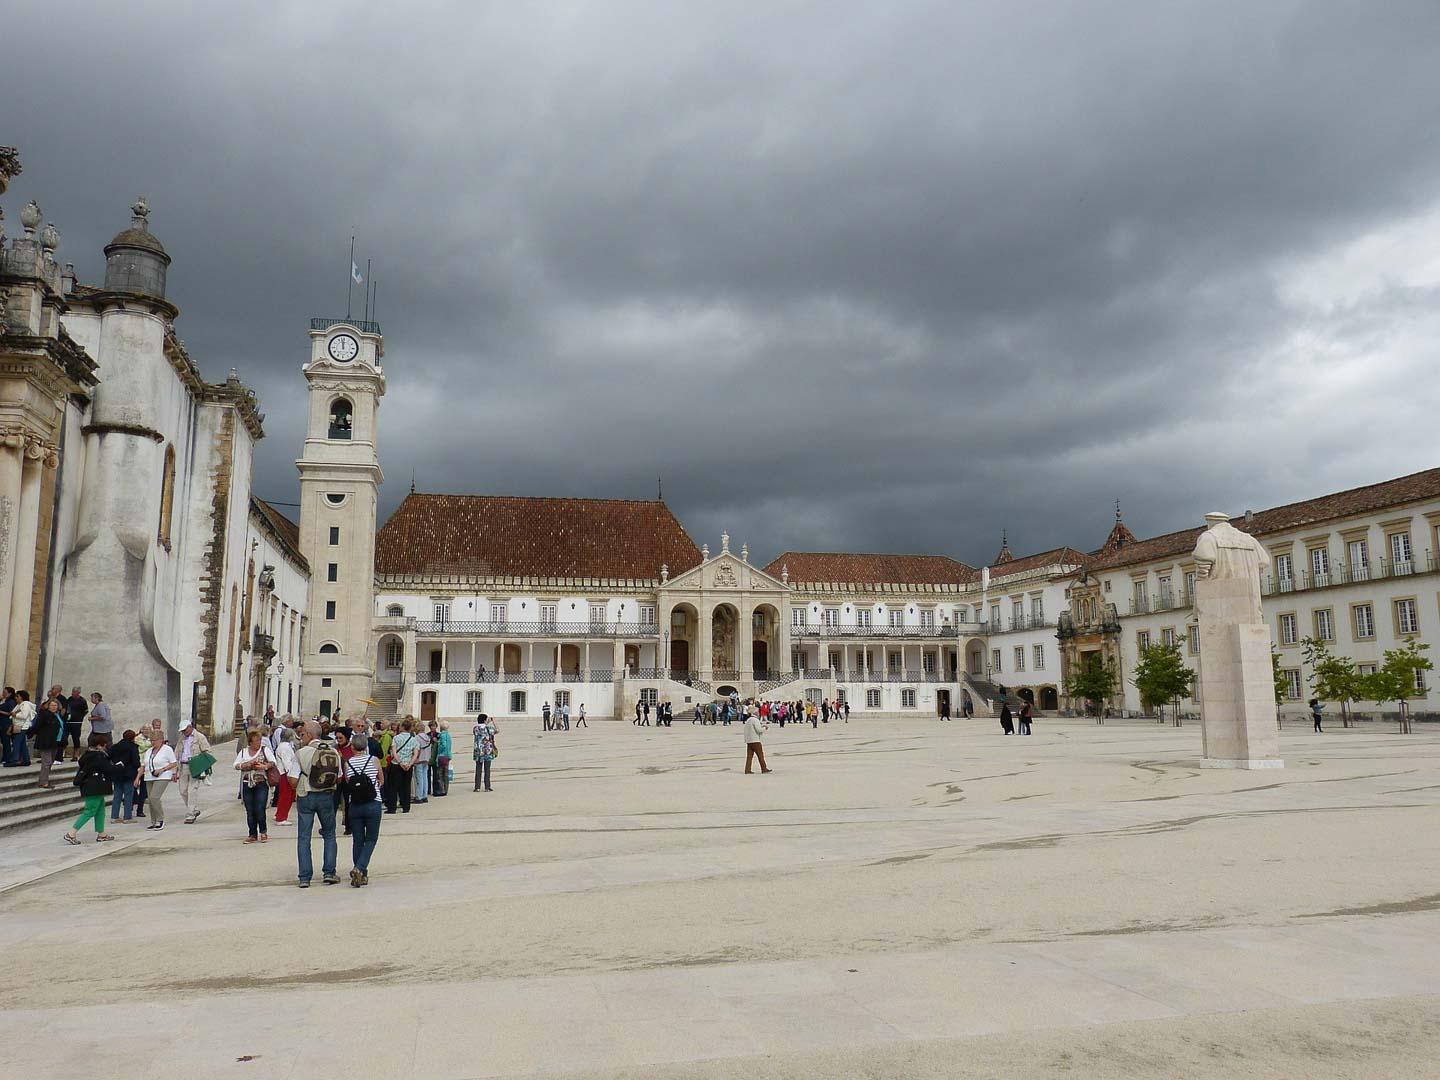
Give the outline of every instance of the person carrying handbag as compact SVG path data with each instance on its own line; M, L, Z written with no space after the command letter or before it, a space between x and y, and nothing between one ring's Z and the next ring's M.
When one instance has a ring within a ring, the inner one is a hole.
M274 753L257 728L248 732L247 745L236 758L234 767L242 776L242 800L246 808L248 836L243 843L268 842L266 813L271 785L279 782L280 774Z

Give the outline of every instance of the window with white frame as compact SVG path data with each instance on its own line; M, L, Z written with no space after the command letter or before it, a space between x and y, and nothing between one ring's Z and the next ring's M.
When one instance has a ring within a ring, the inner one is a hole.
M603 601L591 601L589 605L589 620L592 627L607 625L607 613L606 606Z
M523 714L526 710L526 700L527 696L525 691L516 690L510 693L510 712Z
M1025 651L1024 646L1015 646L1013 650L1014 672L1023 672L1026 666L1025 661Z
M1291 668L1282 670L1285 686L1285 695L1288 700L1299 700L1302 695L1302 682L1300 669Z
M654 605L639 605L639 621L642 626L652 627L656 625L656 609Z
M554 626L557 618L557 605L549 603L539 605L540 621L542 625L549 626Z
M1160 576L1157 581L1159 600L1162 605L1169 607L1173 602L1172 585L1170 576Z
M1146 605L1148 596L1146 579L1140 578L1133 581L1132 587L1133 591L1133 600L1137 609L1143 609Z
M933 674L936 669L936 658L935 654L927 651L922 651L922 670L928 674Z
M1427 693L1427 687L1425 675L1425 670L1417 668L1413 671L1414 679L1414 689L1419 693L1423 695Z
M912 688L906 688L901 690L901 704L902 708L912 709L916 707L916 691Z
M1330 568L1328 547L1317 547L1309 550L1312 584L1317 587L1323 587L1329 585L1329 574Z
M654 688L645 688L640 691L640 700L642 704L647 704L653 707L658 703L658 691Z
M955 609L955 619L957 623L964 623L969 621L969 610L968 606L960 606Z
M398 641L392 641L387 643L386 654L386 662L388 667L393 668L402 668L404 655L403 644Z
M1175 629L1168 627L1162 629L1162 643L1168 647L1174 645L1176 640Z
M840 622L840 609L837 607L825 607L822 612L822 617L823 625L828 628L833 628L839 626Z
M404 617L404 609L402 605L396 604L387 605L386 613L388 617Z
M888 623L891 628L899 628L903 626L903 610L898 608L890 610L888 614Z
M868 629L872 627L872 619L873 613L868 609L857 609L856 614L858 627Z
M1352 609L1353 631L1354 637L1358 639L1372 639L1375 635L1374 615L1372 605L1367 603L1354 605Z
M877 709L881 707L881 697L882 693L880 689L872 687L866 689L866 707L872 709Z
M1194 597L1196 578L1196 571L1187 571L1184 576L1185 588L1185 594L1184 599L1186 603L1193 603Z
M1397 633L1402 635L1419 633L1417 604L1415 600L1410 598L1394 600L1395 622Z
M504 627L507 620L507 605L503 603L490 604L490 621L492 625L499 627Z
M1279 616L1279 636L1281 645L1295 645L1298 640L1297 619L1294 613L1286 613Z
M792 627L802 627L806 625L807 610L804 606L791 607L792 623Z
M836 693L836 701L842 705L846 704L848 701L848 690L844 688L837 688Z
M1012 600L1011 629L1020 629L1024 627L1024 604L1023 600Z
M1034 669L1038 671L1044 669L1044 644L1035 644L1032 649Z
M935 625L935 613L933 609L920 609L919 614L920 626L924 629L933 629Z
M1191 623L1188 627L1188 646L1190 655L1198 655L1199 651L1199 630L1198 623Z
M991 606L990 611L990 628L992 632L1000 631L1001 627L1001 610L1000 605L996 604Z
M477 713L483 711L483 692L479 690L467 690L465 700L465 711L468 713Z
M901 672L902 653L894 651L887 651L887 670L892 673L897 673Z
M1001 672L1002 668L1002 650L998 648L993 648L991 654L991 662L992 672L997 674Z
M1351 579L1355 581L1369 580L1368 542L1364 539L1356 539L1347 542L1347 556Z
M1358 663L1356 666L1357 673L1362 676L1375 674L1377 666L1373 663Z
M1034 625L1042 625L1044 620L1044 613L1043 596L1037 595L1031 597L1031 620Z
M1408 531L1392 533L1388 536L1391 564L1391 572L1396 575L1402 575L1412 573L1412 552L1410 535Z
M1314 628L1317 641L1333 641L1335 637L1333 609L1326 608L1314 610Z
M1289 552L1274 555L1274 577L1277 584L1277 591L1284 593L1293 591L1293 558ZM1193 581L1190 587L1193 593Z
M433 613L434 621L438 623L445 623L449 621L450 605L448 602L435 602L433 605Z
M571 699L571 694L569 690L561 690L554 691L554 707L557 709L563 708L570 705Z
M1150 647L1151 641L1151 635L1149 631L1139 631L1137 634L1137 654L1142 654Z

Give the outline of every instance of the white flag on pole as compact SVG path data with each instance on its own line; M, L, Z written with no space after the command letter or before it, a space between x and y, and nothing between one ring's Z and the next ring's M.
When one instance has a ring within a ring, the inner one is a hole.
M359 269L357 264L352 259L352 271L351 273L353 282L359 284L364 284L364 278Z

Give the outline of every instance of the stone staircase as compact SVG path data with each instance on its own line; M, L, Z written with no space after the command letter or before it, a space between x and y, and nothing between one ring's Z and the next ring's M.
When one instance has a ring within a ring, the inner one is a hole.
M39 765L0 769L0 834L33 825L76 818L83 804L83 798L72 783L77 764L68 762L56 763L51 773L52 791L38 788Z
M399 715L399 708L402 684L398 682L377 682L372 685L371 699L377 704L367 706L366 715L367 720L372 721L394 718Z
M783 685L797 680L801 674L797 672L791 671L782 673L776 678L757 683L757 697L763 697Z
M992 682L967 674L962 674L962 686L970 691L977 715L985 715L987 708L990 716L999 716L1001 704L999 686ZM1016 695L1007 690L1005 698L1013 710L1017 710L1025 703Z

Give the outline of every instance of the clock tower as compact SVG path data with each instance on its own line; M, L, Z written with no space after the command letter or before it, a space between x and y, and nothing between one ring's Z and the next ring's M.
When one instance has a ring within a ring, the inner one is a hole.
M378 323L357 320L311 319L311 354L303 369L309 390L307 429L302 457L296 462L300 475L300 545L311 571L307 620L303 642L302 710L310 714L363 715L372 687L376 659L371 645L374 601L374 557L378 487L383 479L377 451L378 404L384 393L383 340Z

